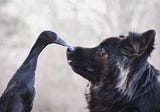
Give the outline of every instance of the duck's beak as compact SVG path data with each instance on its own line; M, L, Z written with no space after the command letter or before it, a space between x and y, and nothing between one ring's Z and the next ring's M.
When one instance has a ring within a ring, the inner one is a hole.
M69 45L63 40L58 36L57 37L57 38L54 42L54 43L64 46L68 47Z

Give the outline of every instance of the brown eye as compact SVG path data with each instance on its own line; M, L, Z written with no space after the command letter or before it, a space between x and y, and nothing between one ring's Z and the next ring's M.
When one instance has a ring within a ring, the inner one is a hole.
M106 54L106 52L104 48L101 48L100 53L99 51L99 56L102 56Z
M108 57L108 56L105 49L103 48L101 48L99 49L97 54L98 58L104 59L104 58Z

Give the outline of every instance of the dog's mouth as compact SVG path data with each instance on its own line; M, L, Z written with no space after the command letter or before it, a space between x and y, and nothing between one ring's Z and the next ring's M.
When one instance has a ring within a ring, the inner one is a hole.
M70 66L72 62L72 60L68 59L67 61Z

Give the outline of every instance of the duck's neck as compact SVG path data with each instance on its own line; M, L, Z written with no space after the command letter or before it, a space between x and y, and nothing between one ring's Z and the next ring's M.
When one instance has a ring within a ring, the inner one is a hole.
M36 68L38 57L41 52L48 44L44 43L43 41L38 38L34 45L33 46L29 54L24 62L21 67L24 66L22 67L27 66L29 65L34 71Z
M41 52L48 44L43 41L42 41L39 37L33 46L29 54L26 59L20 67L16 72L12 78L9 82L7 88L9 88L12 84L16 82L20 82L27 85L28 87L32 87L34 84L35 78L34 80L35 76L35 71L37 64L38 57Z

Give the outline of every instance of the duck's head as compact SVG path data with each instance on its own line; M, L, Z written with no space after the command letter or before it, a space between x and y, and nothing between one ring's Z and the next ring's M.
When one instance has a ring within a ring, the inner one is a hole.
M40 34L39 38L41 41L47 44L49 44L53 43L58 44L64 46L69 46L66 42L61 39L55 32L49 31L44 31Z

